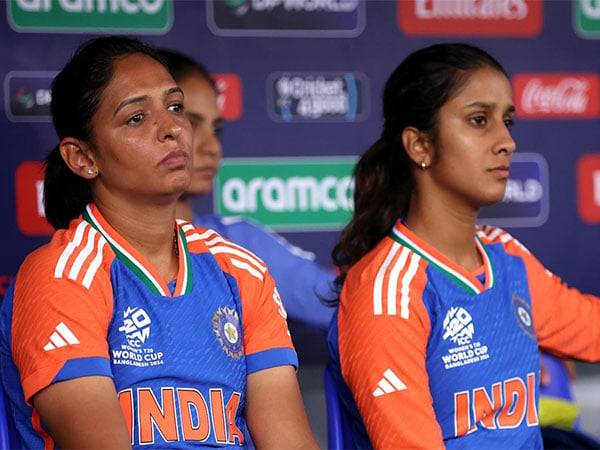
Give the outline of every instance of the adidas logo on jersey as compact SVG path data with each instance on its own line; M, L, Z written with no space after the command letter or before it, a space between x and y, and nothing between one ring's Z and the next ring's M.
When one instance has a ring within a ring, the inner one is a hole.
M461 307L452 307L445 316L443 323L444 332L443 337L444 340L451 339L451 341L459 345L469 344L473 338L474 332L474 326L471 315L466 310Z
M50 337L48 342L43 348L44 351L50 351L70 345L75 345L81 343L77 338L64 322L60 322L55 328L55 330Z
M373 397L378 397L395 392L401 391L407 389L407 387L398 377L391 369L387 369L384 373L384 375L378 383L377 388L373 392Z

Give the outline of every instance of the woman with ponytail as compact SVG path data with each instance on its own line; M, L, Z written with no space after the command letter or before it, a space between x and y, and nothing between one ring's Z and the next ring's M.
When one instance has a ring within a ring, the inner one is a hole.
M329 335L333 374L339 385L345 411L353 420L353 440L356 448L542 448L538 412L539 376L539 348L564 357L593 361L600 361L600 299L567 287L515 239L502 229L476 225L479 208L502 201L515 148L511 133L514 110L510 80L500 64L484 50L465 44L438 44L413 52L398 66L387 81L383 96L384 127L381 137L362 157L355 168L355 213L333 251L334 262L340 267L338 309Z
M153 48L127 37L103 37L84 43L53 81L51 107L54 125L60 142L48 157L44 187L46 217L56 229L51 242L27 256L0 307L0 365L3 385L20 438L26 448L124 449L129 448L244 448L249 432L257 448L317 448L303 409L294 368L298 365L278 291L264 264L250 252L225 240L211 230L176 220L176 202L189 186L192 169L192 128L184 112L184 94L170 75L160 55Z

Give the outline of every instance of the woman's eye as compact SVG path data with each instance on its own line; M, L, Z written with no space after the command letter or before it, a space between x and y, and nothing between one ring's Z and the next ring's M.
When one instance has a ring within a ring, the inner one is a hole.
M130 125L135 125L140 124L143 118L143 114L141 113L137 113L129 118L127 122Z
M504 121L506 128L510 130L515 124L514 119L512 118L508 118L504 120Z
M485 116L476 116L471 118L471 122L476 125L478 126L482 126L486 124L487 122L487 120Z
M183 103L175 103L171 105L170 104L169 109L172 111L178 113L183 113L184 109L184 107Z

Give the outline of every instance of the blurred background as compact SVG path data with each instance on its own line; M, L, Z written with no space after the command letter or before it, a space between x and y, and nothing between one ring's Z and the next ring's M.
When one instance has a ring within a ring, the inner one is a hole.
M103 33L136 35L156 45L180 51L203 63L213 74L221 94L219 101L226 124L222 136L225 159L212 196L196 201L198 211L248 216L279 232L327 266L331 266L330 252L352 209L351 171L355 160L378 136L381 128L380 95L387 76L406 55L417 48L438 42L462 41L480 46L498 58L512 78L518 117L514 132L518 147L504 202L482 212L482 221L507 228L549 268L574 287L600 296L600 27L600 0L549 1L533 0L141 0L8 0L0 2L0 68L4 113L0 113L0 191L2 250L0 257L0 296L4 292L25 254L47 241L51 230L45 220L42 204L42 161L57 140L49 118L50 82L80 42ZM311 420L322 445L326 438L322 374L327 355L324 333L291 323L302 366L299 373ZM600 438L600 371L595 365L580 366L574 392L582 407L582 428Z

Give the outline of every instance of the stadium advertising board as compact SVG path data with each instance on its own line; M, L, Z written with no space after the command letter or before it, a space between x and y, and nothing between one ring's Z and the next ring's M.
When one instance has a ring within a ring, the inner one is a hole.
M580 37L600 39L600 1L596 0L575 0L573 3L573 18L575 30Z
M543 25L543 2L539 0L484 0L480 1L464 0L397 0L397 21L399 29L406 34L413 36L423 36L427 35L438 36L450 35L471 36L509 36L532 37L539 35Z
M579 214L582 220L588 224L600 224L600 153L594 154L585 154L579 160L577 166L578 209Z
M56 72L42 71L11 71L6 76L4 82L4 88L5 112L9 120L16 122L41 122L50 121L50 110L51 94L50 87Z
M364 0L206 0L208 26L215 35L226 36L268 36L291 37L356 37L363 31L365 24L366 9Z
M368 82L366 76L360 73L352 72L300 72L298 73L273 73L268 77L267 88L268 110L272 119L277 122L354 122L363 120L368 116L370 104Z
M216 179L214 194L214 205L217 213L225 216L240 215L253 219L276 230L292 231L296 230L309 231L332 230L342 229L352 215L354 186L352 178L352 171L356 162L356 157L329 157L291 158L253 158L247 159L225 158Z
M600 116L600 77L592 73L522 73L514 76L513 81L513 88L515 95L517 116L521 118L542 119L592 119Z
M505 194L503 201L490 207L482 208L478 222L503 227L540 227L548 220L550 206L549 195L549 174L547 160L539 153L515 153L510 169L510 177L507 183Z
M172 10L171 0L7 0L7 15L13 30L21 32L54 32L58 33L71 32L116 32L129 31L137 33L164 34L170 29L172 22Z

